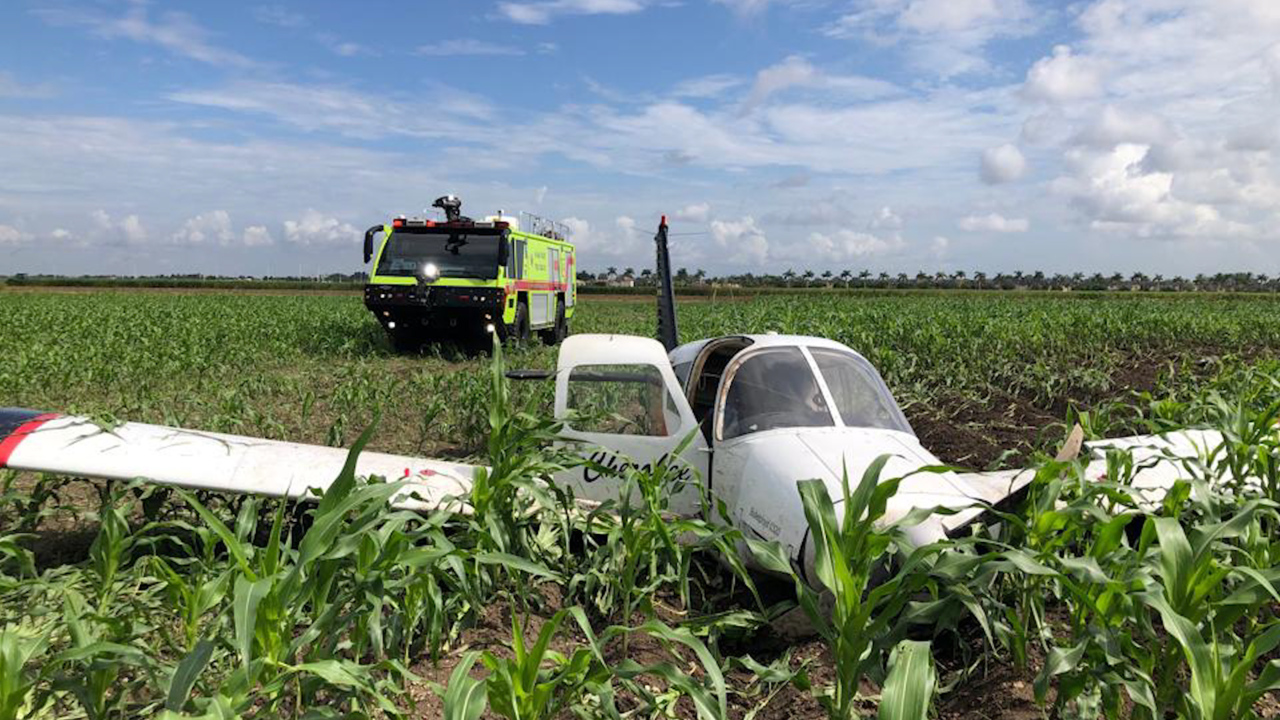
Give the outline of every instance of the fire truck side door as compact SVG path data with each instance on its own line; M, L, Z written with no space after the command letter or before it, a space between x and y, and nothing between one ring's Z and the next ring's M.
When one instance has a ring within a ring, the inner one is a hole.
M701 508L700 495L709 464L709 452L687 400L683 396L665 351L659 342L637 336L581 334L568 337L561 346L556 375L555 417L567 420L562 435L569 441L581 443L581 453L596 465L622 470L629 466L645 468L674 453L685 439L692 435L676 464L678 490L671 495L670 510L680 514L696 514ZM572 489L578 498L601 501L618 498L624 480L597 467L586 466L559 473L554 480Z

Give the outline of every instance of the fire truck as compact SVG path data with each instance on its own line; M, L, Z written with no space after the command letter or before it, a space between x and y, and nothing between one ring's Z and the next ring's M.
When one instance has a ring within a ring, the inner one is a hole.
M376 225L365 231L363 252L365 263L374 262L363 300L399 350L414 350L429 342L450 341L469 346L485 344L491 334L519 342L528 341L535 332L545 344L555 345L567 337L576 302L575 252L563 225L526 213L508 217L501 211L478 222L461 214L461 200L450 194L434 200L433 206L443 211L444 219L397 217L388 225Z

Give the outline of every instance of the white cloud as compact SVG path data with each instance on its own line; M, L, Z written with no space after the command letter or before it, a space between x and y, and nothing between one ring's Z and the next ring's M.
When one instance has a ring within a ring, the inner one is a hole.
M568 227L568 238L577 246L590 246L593 236L590 222L584 219L576 217L566 217L560 221Z
M764 11L770 5L773 0L713 0L718 3L725 6L736 14L743 16L749 16L756 15Z
M1030 99L1056 103L1073 101L1096 96L1102 93L1101 69L1098 62L1092 58L1073 55L1070 46L1058 45L1053 50L1053 55L1039 60L1028 70L1023 89L1024 95Z
M1026 169L1026 161L1020 150L1012 144L1005 144L984 150L982 154L980 176L984 183L991 184L997 184L1010 182L1019 179L1023 175Z
M827 233L813 232L808 239L808 249L824 261L831 262L842 262L867 256L884 254L900 248L904 242L896 234L888 238L869 233L846 229Z
M17 245L30 239L30 235L21 231L14 227L0 224L0 245Z
M280 5L267 5L255 7L252 12L254 17L258 22L283 28L294 29L307 26L309 22L305 16Z
M11 73L0 70L0 98L8 98L23 99L52 97L55 93L53 87L46 84L30 85L19 82Z
M297 220L285 220L284 225L284 238L286 242L302 245L339 245L349 243L355 243L361 239L362 235L355 227L334 217L325 215L313 209L309 209Z
M761 104L771 95L791 87L807 85L813 82L817 76L817 72L807 60L798 56L790 56L781 63L759 70L746 103L748 108Z
M1026 0L872 0L861 4L826 27L823 32L832 37L854 39L881 45L900 45L907 61L917 68L946 78L961 75L991 71L991 65L985 55L985 46L995 39L1027 36L1035 31L1044 15L1032 11Z
M56 240L63 241L71 239L73 235L71 232L63 228L56 228L50 233L50 237Z
M96 231L95 236L115 244L140 244L146 241L148 237L148 233L136 213L117 220L104 210L98 209L91 213L91 218Z
M365 52L364 47L357 43L346 41L341 41L331 45L331 50L336 54L343 57L353 57Z
M638 0L547 0L542 2L500 2L497 8L499 15L510 21L522 24L541 25L548 23L558 15L630 14L643 10L646 5Z
M242 244L247 247L254 247L265 246L274 244L274 239L268 229L264 226L260 225L245 227L241 239Z
M1149 144L1171 140L1176 134L1170 124L1163 118L1153 113L1123 109L1112 105L1106 105L1073 140L1077 143L1089 145L1097 148L1108 149L1123 143Z
M1095 152L1084 149L1072 150L1068 156L1070 174L1055 180L1054 189L1068 198L1091 222L1092 228L1110 231L1120 231L1141 237L1229 237L1251 234L1249 226L1223 217L1217 206L1209 203L1189 201L1177 195L1174 173L1144 170L1142 166L1150 147L1138 144L1122 144L1107 152Z
M186 245L202 245L206 243L217 243L224 246L228 245L234 240L235 236L232 230L229 214L223 210L218 210L200 214L187 220L178 231L171 236L171 241L177 244Z
M103 15L93 11L61 9L39 9L34 12L52 24L63 26L75 25L89 27L94 34L107 39L121 38L144 44L156 45L176 55L211 65L239 68L251 68L256 64L242 54L220 47L209 40L210 33L186 14L174 11L164 12L158 20L152 18L145 3L131 3L125 14L119 17Z
M899 26L924 33L946 32L951 33L966 31L978 26L1001 20L1007 10L994 0L914 0L907 5L898 18Z
M734 221L715 220L711 222L710 229L713 239L721 249L731 252L734 259L740 259L751 265L763 265L769 256L769 240L751 216L744 216L740 220Z
M834 75L820 71L803 57L793 55L774 65L766 67L758 72L743 107L744 112L760 106L772 96L792 88L807 88L823 91L824 96L829 100L833 91L848 99L870 99L900 94L901 90L892 84L878 79L849 75Z
M942 258L948 255L950 247L950 241L948 237L939 235L934 238L929 249L933 255L938 258Z
M721 96L728 91L744 84L744 80L736 76L725 74L714 74L694 78L682 81L671 90L670 95L677 98L689 98L702 99L715 98Z
M570 238L580 253L580 258L597 258L594 260L579 260L589 264L602 262L600 258L610 261L624 260L630 262L637 256L646 238L639 228L636 220L630 216L622 215L614 218L611 228L607 226L603 229L582 218L568 217L561 220L568 228Z
M508 44L502 44L471 38L452 38L421 45L415 50L415 54L425 56L517 56L525 54L524 50L517 46Z
M703 223L709 221L711 208L709 203L703 202L688 205L678 210L674 213L674 219L687 222Z
M970 215L959 220L957 224L960 229L971 232L983 232L1016 233L1026 232L1030 228L1029 220L1025 218L1007 218L1000 214L995 212L985 215Z
M636 221L632 218L628 216L618 216L615 220L615 225L624 240L629 242L635 239L636 235Z
M1271 79L1274 93L1280 97L1280 42L1273 46L1265 53L1264 60L1266 67Z
M870 224L871 229L881 229L898 230L903 227L903 221L901 217L888 206L883 206L877 211Z
M184 90L171 94L168 99L181 103L273 117L282 123L310 132L326 130L361 139L375 139L396 136L420 138L442 138L460 141L485 141L495 146L502 143L502 134L486 128L484 121L495 115L491 102L480 96L445 86L434 87L430 101L424 102L421 98L381 97L340 86L257 81L238 81L221 88Z

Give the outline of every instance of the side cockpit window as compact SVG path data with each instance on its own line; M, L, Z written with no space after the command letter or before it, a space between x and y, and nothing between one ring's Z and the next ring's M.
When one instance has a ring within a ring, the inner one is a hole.
M576 431L622 435L667 436L679 428L679 412L657 368L651 365L637 364L633 365L586 365L575 367L569 376L567 409L572 413L568 425Z
M746 358L731 372L730 383L725 396L721 438L728 439L751 433L786 427L832 427L834 421L808 360L797 347L779 347L761 351Z

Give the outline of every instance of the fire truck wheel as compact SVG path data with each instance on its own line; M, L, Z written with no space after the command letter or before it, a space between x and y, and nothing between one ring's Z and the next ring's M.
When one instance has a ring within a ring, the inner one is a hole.
M545 330L539 331L540 338L545 345L556 345L564 339L567 334L567 321L565 315L565 309L563 302L559 302L554 326Z
M528 341L530 336L529 311L527 301L521 299L517 304L513 335L514 339L517 343L524 343Z

